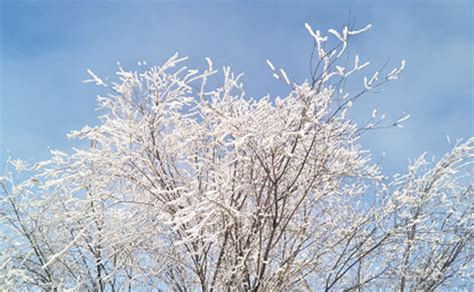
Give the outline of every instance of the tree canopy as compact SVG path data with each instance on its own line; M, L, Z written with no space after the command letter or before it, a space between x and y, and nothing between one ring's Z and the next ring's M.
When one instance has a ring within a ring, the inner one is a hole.
M410 163L406 173L387 178L358 140L364 133L382 128L401 126L408 116L389 122L375 111L362 124L351 117L352 105L369 92L399 78L405 65L404 61L394 70L380 70L364 78L362 91L350 94L343 85L354 74L362 74L369 64L356 56L348 56L347 47L352 38L370 28L355 29L345 26L342 31L328 30L329 37L305 24L314 42L310 76L302 83L293 82L286 72L267 61L274 77L287 85L288 93L280 97L247 98L239 75L224 67L220 78L211 60L205 70L188 69L177 54L160 66L141 65L141 71L129 71L119 66L116 82L106 82L89 70L90 82L106 87L110 94L97 97L101 113L99 125L70 132L67 137L89 141L90 146L74 149L69 153L51 150L51 159L31 165L19 159L9 159L10 167L0 179L0 286L8 290L25 289L96 291L312 291L316 290L341 291L381 288L430 291L442 287L459 288L472 287L473 193L471 168L474 154L474 138L452 143L452 150L438 161L430 161L424 155Z

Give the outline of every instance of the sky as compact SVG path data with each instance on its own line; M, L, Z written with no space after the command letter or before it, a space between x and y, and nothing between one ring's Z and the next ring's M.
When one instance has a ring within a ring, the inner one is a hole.
M387 85L381 93L365 95L353 111L354 118L366 117L375 107L389 119L395 119L404 113L412 115L403 129L395 128L370 132L362 137L361 142L377 160L385 153L381 166L387 174L405 171L409 158L414 158L425 152L438 157L451 149L446 137L468 138L474 135L473 106L473 5L471 1L229 1L13 1L0 0L0 166L2 170L7 157L21 158L32 163L49 158L49 148L67 151L79 142L66 140L66 134L83 126L97 124L96 95L105 93L101 88L80 82L89 78L85 70L90 69L102 77L114 80L118 60L124 68L136 69L138 61L159 65L176 52L189 57L189 67L205 68L205 57L212 57L216 68L229 64L234 71L244 73L247 96L257 98L269 93L273 96L286 96L287 88L274 78L264 60L269 59L277 66L284 68L292 80L302 81L309 76L308 65L313 42L304 27L305 22L323 31L344 26L351 18L359 28L372 23L372 29L354 39L349 52L372 62L366 74L371 75L388 61L389 67L397 67L403 58L407 63L403 78ZM353 84L361 84L363 76L357 76Z

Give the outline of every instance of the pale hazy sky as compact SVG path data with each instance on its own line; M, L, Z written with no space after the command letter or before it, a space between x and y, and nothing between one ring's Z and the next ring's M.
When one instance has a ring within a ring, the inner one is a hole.
M69 150L76 142L64 138L68 131L96 123L95 97L104 90L80 81L87 78L86 69L90 68L101 76L113 79L117 60L126 68L136 68L137 61L145 60L149 64L159 64L176 52L190 57L189 65L204 68L206 56L212 57L216 66L231 65L235 71L244 73L248 96L259 97L267 93L284 96L288 91L273 78L264 60L268 58L277 66L285 68L292 79L302 81L308 76L308 62L313 42L304 28L305 21L319 29L338 28L347 23L348 18L354 19L360 28L371 22L373 28L355 40L349 52L373 63L367 73L372 73L389 60L389 66L397 66L402 58L407 60L404 78L388 85L383 93L367 95L356 109L355 115L362 117L376 107L390 118L395 118L404 112L412 116L403 129L391 129L371 133L362 139L363 145L374 152L375 158L387 151L382 166L389 172L405 170L408 159L427 151L438 156L450 149L445 136L450 135L452 139L473 136L473 1L188 1L1 1L0 7L1 31L0 167L8 154L32 162L48 158L48 147Z

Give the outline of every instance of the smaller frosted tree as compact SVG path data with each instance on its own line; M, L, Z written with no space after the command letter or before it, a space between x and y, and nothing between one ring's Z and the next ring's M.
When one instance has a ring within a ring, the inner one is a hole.
M472 269L472 186L466 187L461 174L472 163L473 139L459 144L430 170L422 157L409 166L409 174L395 177L389 184L358 141L367 130L400 125L407 117L387 124L374 113L365 123L359 124L348 116L352 106L365 93L399 77L405 64L387 74L376 72L364 80L362 90L352 96L344 91L345 80L368 66L357 55L349 69L341 65L350 38L370 28L329 30L337 44L329 50L329 38L305 25L314 41L314 57L320 61L311 65L311 77L301 83L293 82L285 71L267 62L275 77L287 84L289 93L283 98L247 99L239 76L224 66L222 84L212 89L210 80L217 72L208 58L208 68L202 72L179 66L186 60L175 55L161 66L144 67L140 73L119 68L117 83L107 84L92 72L90 81L111 89L111 94L97 99L103 114L98 125L71 132L68 137L90 140L90 148L76 149L70 154L54 151L50 160L30 166L19 160L11 160L16 172L7 171L1 182L0 244L0 285L6 289L22 289L108 291L136 290L217 291L356 290L381 286L401 289L433 289L439 287L462 287ZM15 172L21 173L18 183Z
M385 203L382 208L385 212L392 213L388 218L393 223L387 222L385 226L391 226L392 234L389 248L393 250L386 253L394 255L392 263L388 262L389 270L387 274L393 284L401 289L431 291L439 287L463 287L468 284L473 275L472 264L474 253L472 242L473 236L473 216L474 196L472 181L472 164L474 137L465 142L456 144L451 152L447 154L432 167L423 155L411 163L406 175L398 176L394 179Z

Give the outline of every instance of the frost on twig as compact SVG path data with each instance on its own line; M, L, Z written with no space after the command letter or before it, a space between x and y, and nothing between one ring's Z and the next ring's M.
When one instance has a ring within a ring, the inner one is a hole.
M90 75L92 79L83 80L82 82L85 83L95 83L97 85L107 87L107 84L94 73L89 69L87 69L87 73Z

